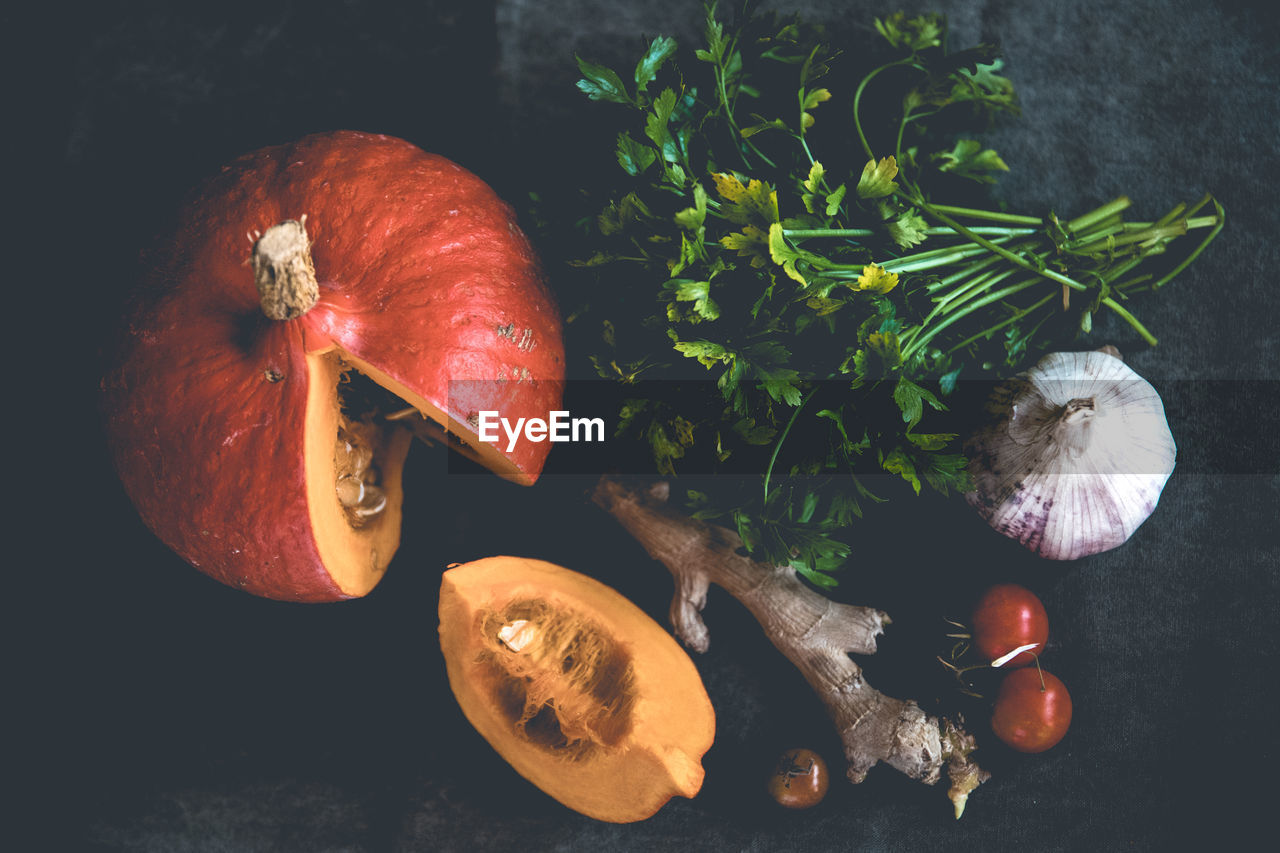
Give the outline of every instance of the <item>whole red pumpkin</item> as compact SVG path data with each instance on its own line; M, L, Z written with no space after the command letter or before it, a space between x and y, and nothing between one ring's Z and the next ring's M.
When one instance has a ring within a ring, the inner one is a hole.
M341 130L250 153L227 166L191 196L130 310L117 358L102 382L106 431L117 472L146 525L183 558L220 582L277 600L328 601L364 595L379 581L400 541L401 472L412 434L388 421L389 401L367 402L374 382L412 408L411 419L448 436L449 443L505 478L527 485L538 478L550 444L522 441L513 448L477 440L477 413L492 409L507 418L547 416L563 398L564 360L560 316L535 257L510 208L483 181L453 162L391 137Z

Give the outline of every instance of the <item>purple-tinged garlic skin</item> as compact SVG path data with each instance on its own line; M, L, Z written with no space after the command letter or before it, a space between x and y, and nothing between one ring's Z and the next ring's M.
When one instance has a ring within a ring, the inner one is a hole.
M999 385L987 403L988 423L964 444L975 489L965 497L993 528L1047 559L1073 560L1121 546L1153 511L1176 461L1176 448L1158 392L1109 349L1102 351L1050 354L1029 370Z

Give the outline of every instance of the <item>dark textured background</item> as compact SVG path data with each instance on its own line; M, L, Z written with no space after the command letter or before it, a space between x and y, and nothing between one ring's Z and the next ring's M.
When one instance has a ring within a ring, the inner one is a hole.
M697 661L719 715L702 794L629 827L597 823L566 810L517 777L467 725L448 691L436 640L435 600L442 565L505 551L550 559L603 578L664 621L669 577L581 496L589 481L554 477L527 491L490 479L449 474L431 453L411 457L404 543L386 580L368 599L324 607L259 601L216 585L178 561L143 529L113 477L92 416L99 347L135 272L137 252L185 188L238 153L317 130L345 127L392 133L455 159L518 200L535 174L574 177L573 134L591 130L571 54L631 63L645 33L692 37L700 23L700 3L579 1L156 3L49 4L5 14L10 101L23 119L5 139L21 227L9 230L15 267L8 327L19 334L10 363L22 382L57 392L36 402L46 421L17 444L14 482L31 483L23 511L6 514L17 549L10 560L7 706L18 712L4 764L24 791L3 835L19 849L189 851L588 850L1163 850L1242 839L1274 809L1278 657L1277 290L1277 30L1275 14L1221 0L1048 3L1026 0L901 5L949 12L955 45L999 41L1024 112L986 137L1013 169L995 192L1014 209L1076 214L1125 192L1146 217L1212 190L1228 210L1228 229L1191 270L1140 309L1162 344L1149 351L1113 322L1097 329L1163 392L1181 457L1156 514L1124 548L1068 565L1047 565L987 531L959 502L899 500L858 533L859 558L837 595L891 611L896 621L867 667L872 684L929 703L952 689L928 659L944 615L963 616L963 599L992 579L1017 579L1041 593L1052 619L1051 668L1069 684L1077 712L1068 738L1044 756L1015 756L988 737L980 757L995 774L957 825L942 794L879 767L861 787L838 782L820 808L796 815L771 808L759 789L781 747L808 744L839 766L838 744L815 699L735 602L714 591L707 612L714 648ZM855 47L894 3L812 0L782 7L835 23ZM901 533L936 528L902 560Z

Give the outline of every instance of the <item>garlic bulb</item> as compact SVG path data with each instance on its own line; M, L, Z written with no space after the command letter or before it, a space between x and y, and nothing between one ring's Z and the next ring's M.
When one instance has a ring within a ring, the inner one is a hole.
M1152 386L1124 364L1113 348L1091 352L1049 354L1031 369L998 386L986 406L993 419L964 445L976 489L966 499L993 528L1047 559L1074 559L1114 548L1123 543L1153 511L1175 463L1176 449L1159 395Z

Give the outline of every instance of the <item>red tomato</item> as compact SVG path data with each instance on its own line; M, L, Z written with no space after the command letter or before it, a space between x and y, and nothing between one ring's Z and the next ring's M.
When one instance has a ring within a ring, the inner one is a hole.
M1047 750L1057 744L1067 732L1072 716L1072 700L1063 682L1051 673L1038 668L1014 670L1005 676L996 699L991 725L994 733L1006 744L1019 752L1038 753Z
M999 584L990 588L981 596L972 614L972 638L974 646L987 661L994 661L1021 646L1034 643L1039 645L1033 651L1022 652L1003 665L1009 669L1027 665L1042 651L1048 638L1048 617L1042 603L1030 590L1015 584Z

